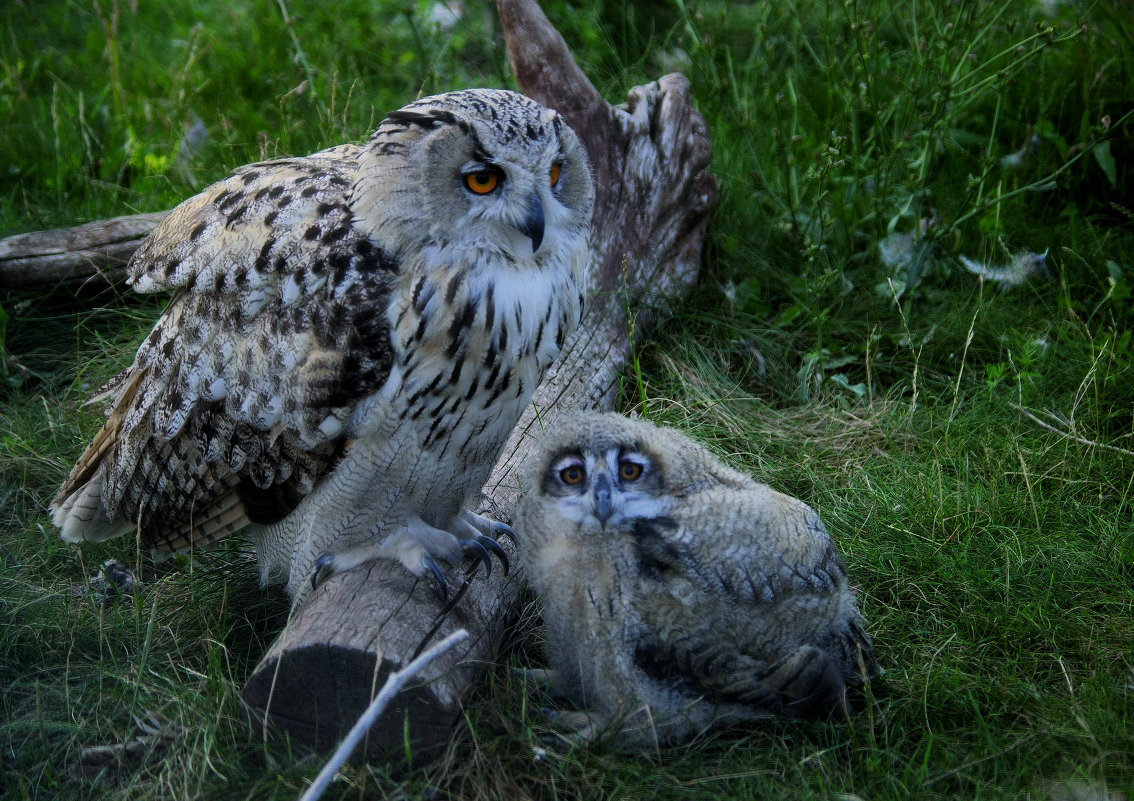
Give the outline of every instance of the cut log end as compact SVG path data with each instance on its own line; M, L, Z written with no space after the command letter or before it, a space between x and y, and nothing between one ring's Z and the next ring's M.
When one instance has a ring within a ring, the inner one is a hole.
M400 670L427 648L463 627L474 634L438 659L397 696L355 757L401 770L430 761L444 748L468 688L494 657L507 623L515 618L520 585L515 575L505 576L499 564L487 579L482 566L469 561L445 571L451 600L444 600L434 579L416 579L399 563L382 561L332 576L302 601L286 627L247 682L241 694L259 732L270 740L286 739L294 753L322 753L335 748L394 671ZM501 542L512 564L516 564L514 543Z
M336 747L391 674L404 666L387 660L379 660L375 652L335 644L311 643L282 653L265 661L243 688L243 698L253 715L254 724L271 739L284 739L292 745L294 752L326 753ZM374 727L357 756L375 763L392 762L397 769L410 768L407 758L421 765L437 756L448 738L458 712L443 702L426 682L418 682L403 690L385 714L385 725Z
M92 294L123 283L127 277L126 264L144 239L169 212L123 216L64 229L27 233L0 240L0 289L48 290L58 285L78 294Z

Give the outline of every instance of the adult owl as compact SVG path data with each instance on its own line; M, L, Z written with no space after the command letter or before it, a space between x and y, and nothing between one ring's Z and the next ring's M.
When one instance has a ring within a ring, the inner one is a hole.
M543 604L547 656L556 686L583 710L559 716L587 739L611 735L622 744L646 749L681 740L723 722L764 718L782 712L811 718L846 714L845 687L879 670L841 558L815 513L806 505L729 468L683 434L613 414L589 414L567 419L545 442L533 476L533 486L518 507L514 521L520 557L530 582Z
M112 383L109 416L53 501L54 520L66 541L100 541L134 529L158 553L195 549L241 529L252 534L264 582L285 581L293 596L314 572L342 571L373 558L396 558L415 575L440 574L435 559L455 561L467 546L487 561L498 525L465 509L470 494L479 491L538 382L581 316L593 185L579 140L558 114L515 92L478 89L425 97L387 115L365 145L343 145L303 157L247 165L174 209L137 251L128 270L134 291L176 293L128 369Z

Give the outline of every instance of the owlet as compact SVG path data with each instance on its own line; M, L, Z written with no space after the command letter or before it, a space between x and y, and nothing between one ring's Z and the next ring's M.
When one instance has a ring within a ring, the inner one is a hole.
M520 557L528 578L543 604L547 655L557 687L583 711L560 716L587 740L610 734L621 744L645 749L678 742L722 722L757 719L781 712L807 717L846 714L845 686L879 670L842 559L811 508L727 467L683 434L613 414L588 414L568 419L544 444L529 493L520 504L514 519Z

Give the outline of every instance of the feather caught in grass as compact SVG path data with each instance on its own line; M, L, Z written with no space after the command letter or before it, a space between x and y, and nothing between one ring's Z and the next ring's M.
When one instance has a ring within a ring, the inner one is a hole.
M1046 249L1041 255L1027 251L1021 251L1013 255L1011 261L1005 266L988 266L965 256L958 257L963 266L971 273L997 284L1001 292L1005 293L1025 283L1034 277L1047 279L1051 277L1045 263L1047 253Z

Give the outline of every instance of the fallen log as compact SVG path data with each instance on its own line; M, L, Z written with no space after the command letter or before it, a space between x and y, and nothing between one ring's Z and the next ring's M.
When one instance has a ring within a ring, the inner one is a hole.
M690 102L687 79L675 74L630 91L626 104L616 108L605 103L570 56L564 42L533 0L499 0L498 8L513 71L523 92L562 113L587 146L597 185L589 267L590 290L585 319L535 394L532 406L519 423L484 490L479 511L507 522L540 428L577 409L612 409L634 342L648 326L655 301L680 294L696 279L708 211L716 196L716 180L707 172L711 151L707 127ZM431 581L418 581L395 563L373 563L333 577L307 598L245 685L243 697L264 725L265 734L287 735L294 743L326 751L342 737L389 675L434 642L463 627L473 636L438 660L372 730L364 753L371 761L401 763L408 743L415 764L433 757L445 744L468 688L493 660L506 627L518 614L516 604L524 578L514 557L510 575L468 577L469 565L449 569L445 580L460 588L454 602L445 605ZM516 545L505 540L503 546L512 554Z

